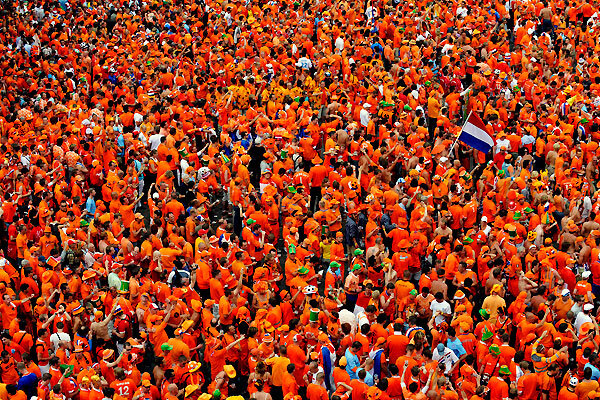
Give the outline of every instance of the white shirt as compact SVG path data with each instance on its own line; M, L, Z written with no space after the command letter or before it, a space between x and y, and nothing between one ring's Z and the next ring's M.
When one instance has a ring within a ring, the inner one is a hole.
M484 232L486 236L488 236L490 231L491 231L491 226L488 224L486 224L486 228L482 230L484 231L482 232Z
M96 261L92 253L88 251L86 251L84 255L84 262L87 268L91 268L95 262Z
M431 303L430 308L434 315L439 311L440 312L444 314L451 314L451 308L448 302L446 301L439 302L435 300ZM444 322L445 318L443 315L436 315L435 320L436 324L440 324L440 323Z
M495 154L497 154L504 145L508 151L512 150L510 148L510 142L508 139L504 138L505 139L497 139L496 142L496 147Z
M151 150L156 150L159 146L161 142L162 134L158 133L150 136L149 141L151 145Z
M584 312L580 312L579 314L578 312L574 325L576 333L577 331L578 333L580 329L583 324L588 322L593 323L592 319L589 314L585 314Z
M313 65L311 60L306 57L301 57L298 61L296 65L302 68L303 69L310 69L312 66Z
M324 372L324 371L323 367L319 365L318 368L317 372L313 374L312 372L310 373L311 381L310 383L314 384L318 384L317 381L317 375L322 372L323 374ZM322 382L324 383L320 385L323 387L327 387L325 385L325 381Z
M359 329L361 326L365 324L370 325L370 322L365 312L363 311L361 311L361 312L357 314L358 324Z
M146 147L148 143L147 142L146 136L142 133L144 132L140 132L138 136L138 140L139 140L143 143L144 147Z
M524 145L532 144L535 143L535 139L532 135L528 134L526 134L522 137L521 142L521 144Z
M31 161L30 163L31 156L29 155L21 155L21 156L20 160L22 164L26 167L30 167Z
M228 26L231 26L233 20L231 14L228 12L227 11L224 15L224 18L227 22Z
M522 370L518 364L516 366L516 381L518 382L519 380L524 374L523 370Z
M503 99L510 100L512 96L510 89L506 88L507 89L502 89L501 92L502 96L500 96L505 98Z
M134 121L136 129L140 129L138 128L140 127L142 122L143 122L144 118L142 114L136 112L134 115Z
M37 20L39 21L43 19L45 15L45 12L43 8L38 5L34 9L34 13L36 17Z
M581 215L583 219L587 219L588 215L589 216L593 206L591 200L589 196L587 196L584 198L583 207L583 211Z
M452 44L448 44L450 43L447 44L446 43L442 49L442 53L446 55L449 54L447 53L451 51L456 47Z
M362 126L367 127L370 120L370 114L367 110L363 108L360 112L360 121Z
M335 48L341 52L344 48L344 40L340 35L335 41Z
M445 374L448 374L453 365L458 361L458 358L454 352L447 347L445 347L444 351L441 355L438 351L437 346L433 352L432 360L440 362L440 364L443 363L446 365Z
M55 332L57 333L53 333L50 337L50 340L54 349L58 348L59 341L63 341L70 342L71 340L70 336L66 333L62 332Z

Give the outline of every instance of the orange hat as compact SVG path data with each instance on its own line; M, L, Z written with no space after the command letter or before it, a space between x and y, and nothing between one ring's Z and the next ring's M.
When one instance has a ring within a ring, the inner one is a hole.
M594 328L594 326L591 322L587 322L581 325L579 334L582 335L584 335Z
M410 243L407 239L403 239L399 241L399 246L401 249L405 249L410 247Z
M192 320L187 320L182 323L181 328L184 332L188 331L194 324L195 322Z
M112 349L105 349L102 354L102 358L105 360L111 358L114 354L114 350Z
M85 270L83 274L82 279L84 281L92 278L96 276L97 275L96 271L92 270Z
M271 333L274 332L275 329L271 323L271 322L265 320L263 323L263 329L267 332Z
M243 306L242 306L238 308L237 313L237 318L240 319L245 319L249 317L250 317L250 313L247 307Z
M211 299L207 299L206 301L205 299L204 306L207 307L212 307L215 303L215 301Z
M45 283L49 282L52 278L53 274L53 272L48 270L49 271L45 271L42 275L42 282Z
M201 312L202 310L202 303L201 301L196 299L192 299L191 302L191 307L193 311L197 312Z
M223 368L224 371L229 378L234 378L236 377L236 373L235 368L231 365L225 365Z
M459 327L462 332L466 332L470 330L470 327L468 323L466 322L460 322L459 325Z

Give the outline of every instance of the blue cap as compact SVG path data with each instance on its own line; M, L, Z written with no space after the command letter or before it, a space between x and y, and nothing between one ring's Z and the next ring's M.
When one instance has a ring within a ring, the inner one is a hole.
M438 353L439 351L440 353L444 351L445 349L445 348L444 344L440 343L437 346Z

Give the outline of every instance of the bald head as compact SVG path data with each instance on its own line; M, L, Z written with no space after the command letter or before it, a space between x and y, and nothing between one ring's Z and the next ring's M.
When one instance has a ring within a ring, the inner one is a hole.
M177 385L173 384L169 384L167 388L168 392L172 395L177 395L178 391L178 389Z
M427 399L434 400L438 400L441 398L435 390L429 390L427 393Z

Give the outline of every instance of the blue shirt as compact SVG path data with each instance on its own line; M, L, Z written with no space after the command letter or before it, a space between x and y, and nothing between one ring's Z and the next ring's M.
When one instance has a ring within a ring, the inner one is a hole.
M22 376L19 380L17 389L24 391L28 398L30 398L37 395L37 385L38 379L36 375L32 373L28 373L27 375Z
M457 338L453 341L449 338L448 338L446 346L447 347L454 352L459 359L462 355L466 354L466 350L464 348L461 341Z
M383 52L383 48L380 43L375 43L371 45L371 48L373 52L381 53Z
M354 244L354 239L358 240L359 233L359 229L357 224L353 219L349 217L346 221L346 227L345 240L347 244L353 246Z
M86 211L92 215L92 216L95 215L96 209L95 201L93 197L88 197L87 201L86 202Z
M346 348L345 356L347 361L346 370L350 377L350 379L358 379L357 373L360 366L360 361L358 356L350 351L349 347L347 350Z
M588 362L584 367L584 371L586 368L590 368L592 371L592 378L593 380L597 380L600 379L600 370Z
M134 164L135 168L138 173L138 177L140 181L143 181L144 179L144 172L140 173L142 166L141 162L138 160L134 160Z
M125 146L124 137L122 133L118 136L117 141L117 145L120 149L119 155L124 155L125 150Z
M374 386L374 377L368 372L366 372L366 375L364 381L368 386ZM363 369L365 368L359 368L357 371L357 372Z

